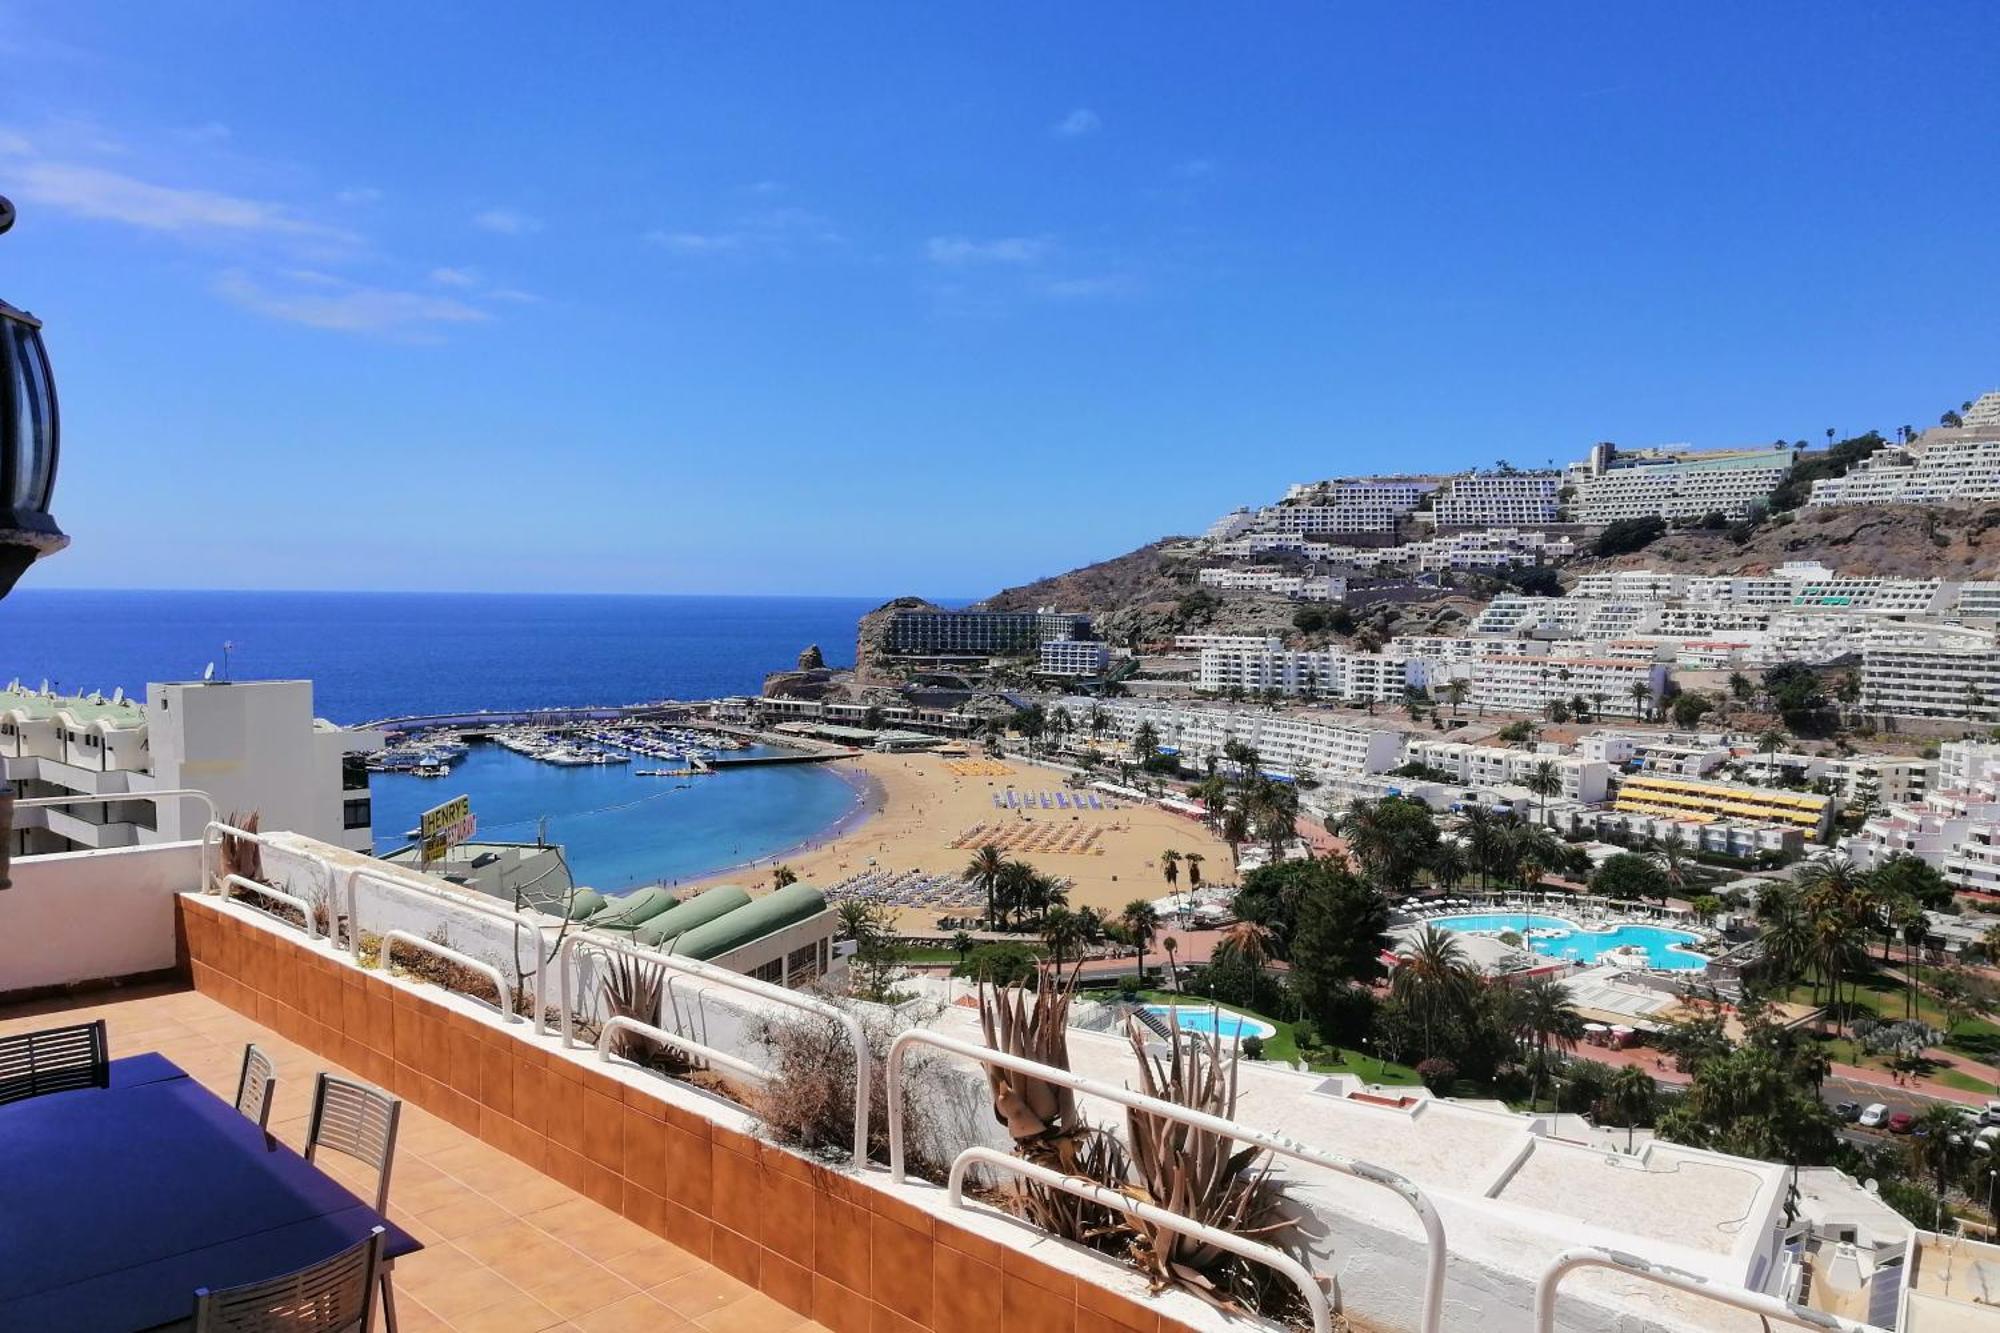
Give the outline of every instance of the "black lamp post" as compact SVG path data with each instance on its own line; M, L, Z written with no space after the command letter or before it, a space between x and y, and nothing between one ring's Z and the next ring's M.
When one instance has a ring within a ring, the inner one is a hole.
M55 388L42 342L40 321L0 299L0 597L5 597L33 561L61 549L69 541L49 513L57 471L59 426ZM0 774L0 890L9 887L8 866L12 835L13 791ZM0 234L11 228L15 215L12 203L0 196Z

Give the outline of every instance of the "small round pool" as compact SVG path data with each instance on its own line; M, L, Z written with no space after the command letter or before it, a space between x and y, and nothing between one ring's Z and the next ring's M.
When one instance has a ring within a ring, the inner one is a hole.
M1277 1031L1270 1023L1225 1011L1189 1006L1147 1005L1145 1010L1165 1023L1171 1018L1183 1032L1213 1035L1227 1040L1254 1036L1265 1040Z
M1663 970L1704 970L1708 960L1688 947L1700 938L1689 931L1632 923L1602 928L1585 928L1564 918L1528 913L1490 913L1434 918L1428 923L1449 931L1497 935L1509 931L1525 935L1527 946L1535 953L1555 959L1591 964L1616 950L1637 948L1645 955L1648 967Z

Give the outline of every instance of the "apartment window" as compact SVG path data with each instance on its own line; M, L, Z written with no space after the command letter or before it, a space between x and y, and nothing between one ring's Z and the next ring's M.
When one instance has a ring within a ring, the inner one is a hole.
M343 804L343 828L349 830L369 827L372 823L372 801L368 799L346 800Z
M343 755L342 766L342 791L367 791L369 787L369 776L365 758L356 754Z
M784 961L782 956L754 969L748 974L752 979L782 985Z

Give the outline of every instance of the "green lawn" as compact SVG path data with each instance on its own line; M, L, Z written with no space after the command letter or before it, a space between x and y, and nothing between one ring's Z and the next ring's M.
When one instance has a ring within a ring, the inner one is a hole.
M1872 969L1861 978L1851 1003L1880 1021L1902 1021L1906 1018L1907 988L1902 982ZM1942 1049L1985 1063L2000 1061L2000 1026L1983 1017L1962 1018L1953 1032L1939 1042ZM1886 1069L1891 1068L1888 1058L1866 1054L1848 1037L1822 1039L1822 1049L1830 1059L1843 1063ZM1967 1091L1993 1092L1991 1083L1938 1062L1933 1062L1921 1073L1943 1085ZM1914 1009L1915 1017L1943 1032L1946 1025L1942 1011L1928 994L1920 991ZM1784 998L1791 1003L1812 1004L1814 995L1809 982L1794 985Z
M1421 1081L1413 1069L1391 1062L1378 1063L1374 1056L1348 1048L1326 1048L1315 1051L1308 1061L1310 1068L1319 1072L1356 1074L1369 1082L1387 1085L1418 1085ZM1267 1060L1291 1064L1301 1058L1291 1024L1244 1007L1217 1003L1201 997L1147 989L1138 993L1145 1002L1156 1004L1177 1004L1190 1007L1214 1007L1227 1012L1244 1014L1270 1024L1277 1031L1263 1043L1264 1056Z

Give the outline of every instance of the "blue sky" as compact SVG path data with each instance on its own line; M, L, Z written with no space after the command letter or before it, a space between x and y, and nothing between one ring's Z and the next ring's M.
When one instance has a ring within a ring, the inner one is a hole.
M1996 292L2000 103L1978 73L2000 33L1991 4L1865 5L506 5L0 4L0 186L24 215L0 246L0 295L47 318L66 420L58 512L75 545L31 575L42 585L977 594L1188 530L1298 480L1346 472L1570 459L1588 442L1729 444L1925 422L2000 380Z

